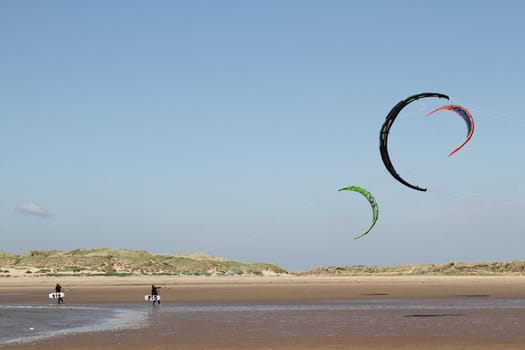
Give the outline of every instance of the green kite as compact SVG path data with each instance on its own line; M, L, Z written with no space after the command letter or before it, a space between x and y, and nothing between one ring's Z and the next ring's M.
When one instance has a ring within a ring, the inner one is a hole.
M341 191L346 190L350 191L354 191L360 193L367 198L371 206L373 211L373 215L372 222L368 229L364 232L354 238L354 239L358 239L364 236L369 233L376 223L376 222L378 218L378 206L376 201L374 197L371 193L364 189L360 187L356 186L348 186L350 187L345 187L338 190Z

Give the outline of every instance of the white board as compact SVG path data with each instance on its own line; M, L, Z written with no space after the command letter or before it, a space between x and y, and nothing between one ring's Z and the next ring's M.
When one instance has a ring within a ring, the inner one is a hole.
M160 295L145 295L144 299L147 301L160 301Z
M62 292L60 293L51 293L49 294L49 298L52 299L62 298L64 297L64 293Z

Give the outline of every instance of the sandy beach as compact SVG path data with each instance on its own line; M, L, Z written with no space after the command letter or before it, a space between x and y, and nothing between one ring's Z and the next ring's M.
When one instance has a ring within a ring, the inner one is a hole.
M146 320L138 328L73 334L53 337L26 344L15 344L0 346L6 349L109 349L117 346L124 349L276 349L525 349L525 276L460 277L408 276L382 277L303 277L287 276L265 277L162 277L23 277L2 279L0 286L0 305L50 303L45 297L58 281L66 290L65 307L76 305L134 305L145 313ZM162 304L154 308L142 299L149 291L151 284L161 285Z

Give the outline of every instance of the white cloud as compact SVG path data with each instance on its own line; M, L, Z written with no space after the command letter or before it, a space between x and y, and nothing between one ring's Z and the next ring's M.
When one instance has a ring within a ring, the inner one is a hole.
M22 203L18 205L15 209L18 213L22 214L43 217L41 218L46 218L52 216L52 215L48 210L41 206L35 203L31 202L25 202L27 203Z

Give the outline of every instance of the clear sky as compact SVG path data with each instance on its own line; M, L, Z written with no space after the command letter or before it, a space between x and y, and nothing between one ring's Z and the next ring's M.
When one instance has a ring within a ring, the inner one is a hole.
M12 1L0 1L0 250L20 253L35 249L126 248L169 254L200 252L249 262L270 261L291 270L337 265L427 263L524 259L525 227L524 97L525 55L522 1L206 1ZM451 158L446 155L467 136L465 123L453 112L440 112L426 119L425 112L449 102L430 98L408 106L397 119L390 133L390 154L397 171L410 182L430 189L425 193L412 190L395 181L383 166L378 148L379 130L388 111L400 100L422 91L442 92L473 113L476 129L470 142ZM352 239L369 226L372 215L368 201L357 193L336 191L342 186L363 186L376 196L380 212L376 227L364 239Z

